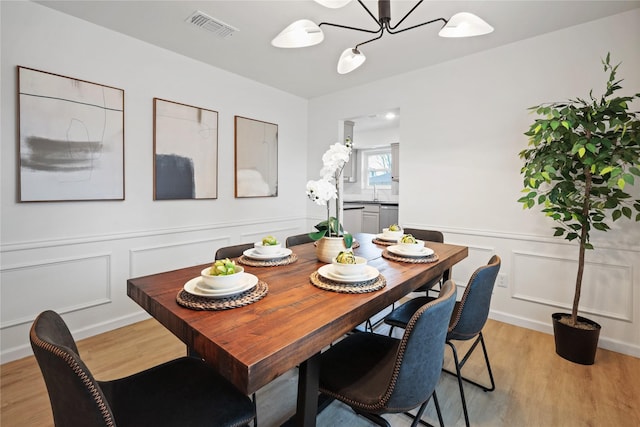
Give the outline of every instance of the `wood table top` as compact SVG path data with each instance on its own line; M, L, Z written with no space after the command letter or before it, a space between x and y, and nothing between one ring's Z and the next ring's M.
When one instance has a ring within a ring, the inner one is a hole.
M313 242L289 248L299 257L297 261L288 265L272 267L258 267L244 266L246 272L253 274L268 284L269 292L264 298L247 306L221 311L197 311L177 305L176 297L187 281L199 276L206 264L127 280L127 293L131 298L242 391L249 395L320 351L325 347L369 318L429 280L438 276L468 255L468 247L426 241L426 246L432 248L439 257L439 262L422 264L392 261L381 256L384 247L372 243L372 234L357 234L356 238L361 245L353 251L357 255L362 256L385 277L387 286L378 291L360 294L338 293L320 289L311 284L309 276L325 263L318 262Z

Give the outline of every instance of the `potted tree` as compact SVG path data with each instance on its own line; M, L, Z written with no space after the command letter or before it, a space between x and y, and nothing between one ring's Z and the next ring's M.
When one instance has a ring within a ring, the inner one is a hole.
M528 148L518 154L524 162L521 172L524 178L523 196L518 200L526 210L541 205L543 213L557 223L554 234L570 241L577 240L579 244L578 266L571 314L553 313L554 334L557 354L575 363L594 364L600 327L597 323L578 315L585 260L585 251L594 247L590 242L590 233L595 230L605 232L610 229L606 221L624 218L640 222L640 200L634 199L624 190L640 176L640 124L637 111L630 111L630 103L640 95L617 96L622 80L616 80L617 65L611 66L609 53L602 62L605 72L609 74L605 93L599 98L594 97L592 90L587 100L578 98L562 102L547 103L529 108L538 116L525 134L529 137ZM567 335L581 341L568 341Z

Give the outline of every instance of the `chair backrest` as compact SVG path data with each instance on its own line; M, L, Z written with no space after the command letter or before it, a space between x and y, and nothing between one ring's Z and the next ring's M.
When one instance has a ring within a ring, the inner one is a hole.
M435 230L430 230L411 228L404 228L404 233L413 235L416 238L420 240L442 243L444 242L444 236L442 232ZM425 289L430 289L436 284L442 280L445 281L450 278L450 271L448 268L443 274L443 275L430 281L425 284Z
M440 378L447 330L456 299L456 285L451 279L443 284L438 298L431 301L417 310L408 323L398 349L394 370L390 384L382 400L388 399L385 405L388 408L414 408L427 401L434 390Z
M416 238L420 240L430 241L434 242L443 243L444 241L444 237L442 232L434 230L429 230L410 228L406 228L403 230L405 234L412 234Z
M216 260L220 259L231 258L236 258L241 256L246 250L254 247L254 243L244 243L246 244L241 244L219 248L216 252L215 257Z
M300 234L287 237L286 240L286 246L287 248L293 246L313 242L313 239L310 238L308 233L303 233L305 234Z
M490 307L491 298L496 279L501 265L501 260L499 256L495 255L490 259L488 264L477 269L472 275L459 303L456 304L449 328L447 339L464 340L471 339L480 333L487 320Z
M45 311L36 318L30 330L30 340L33 351L42 373L47 387L52 409L55 427L112 427L116 426L113 414L103 392L89 370L79 357L76 344L63 319L56 313L52 311Z

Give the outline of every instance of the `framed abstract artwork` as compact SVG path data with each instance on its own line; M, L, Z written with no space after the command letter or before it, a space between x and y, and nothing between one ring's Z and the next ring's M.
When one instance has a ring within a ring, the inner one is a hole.
M19 138L19 202L105 200L124 200L124 90L24 67L18 66Z
M276 197L278 193L278 125L235 115L235 198L254 197Z
M154 200L199 199L217 199L218 137L218 112L156 98L154 98Z

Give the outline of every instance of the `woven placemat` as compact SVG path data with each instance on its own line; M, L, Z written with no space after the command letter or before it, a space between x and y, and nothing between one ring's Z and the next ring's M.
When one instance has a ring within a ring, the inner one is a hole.
M397 243L397 241L391 241L380 239L376 237L375 236L372 240L373 243L376 244L387 246L396 245Z
M382 253L382 256L385 258L396 261L410 263L430 263L437 262L439 259L436 253L429 256L423 257L405 257L394 254L390 252L385 248Z
M248 257L244 255L241 256L237 259L238 263L245 265L257 267L269 267L287 265L295 262L298 260L298 256L294 253L293 253L285 257L267 260L259 260Z
M183 289L177 294L176 299L177 303L181 306L195 310L224 310L236 308L248 305L260 300L268 294L268 286L263 280L259 280L255 287L239 294L224 298L217 299L198 296L189 293Z
M310 275L310 280L313 285L321 289L341 293L353 293L351 294L373 292L383 288L386 286L386 280L383 275L379 275L375 278L367 281L354 283L346 283L334 281L322 276L316 271Z

